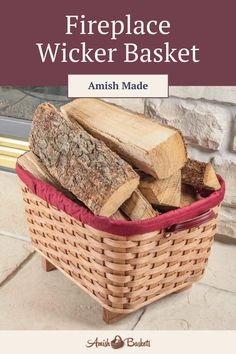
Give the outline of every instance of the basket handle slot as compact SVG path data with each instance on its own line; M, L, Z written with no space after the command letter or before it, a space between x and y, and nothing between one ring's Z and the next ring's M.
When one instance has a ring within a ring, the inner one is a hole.
M216 215L213 210L212 211L211 209L206 212L190 220L188 220L182 223L172 225L166 229L165 237L170 237L171 233L176 233L180 231L183 231L188 229L195 228L200 226L204 223L206 223L212 220L216 217Z

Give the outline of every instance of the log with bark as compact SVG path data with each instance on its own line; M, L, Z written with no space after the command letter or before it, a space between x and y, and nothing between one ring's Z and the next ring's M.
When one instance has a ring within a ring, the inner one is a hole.
M130 220L142 220L154 217L158 215L158 212L154 210L152 206L151 205L142 194L139 189L136 189L132 194L130 198L124 202L121 206L121 210L128 216Z
M30 151L18 159L19 164L37 177L51 184L75 201L79 201L96 215L110 216L114 220L141 220L153 217L159 214L156 208L162 211L166 211L189 205L202 197L196 192L206 189L216 190L220 188L220 184L211 164L197 161L186 158L186 149L181 135L175 128L165 127L140 115L132 113L97 99L79 99L65 105L62 109L58 111L52 104L42 104L37 108L33 121L30 139Z
M58 110L52 104L42 104L36 110L33 121L30 139L30 147L45 165L49 172L63 187L71 192L91 210L96 215L110 216L115 213L122 203L130 197L132 193L137 187L139 182L139 178L130 165L109 149L103 142L96 139L89 134L77 123L72 122L67 116Z
M183 167L186 161L186 148L180 132L173 128L161 125L154 121L137 114L132 113L116 106L97 99L77 99L63 106L63 110L80 124L90 133L97 138L103 140L112 150L116 152L134 166L151 175L160 179L170 177L177 171Z
M220 188L220 184L217 177L212 165L209 163L202 162L195 160L188 159L188 160L185 166L182 170L182 181L184 184L188 184L194 186L195 188L202 189L208 189L217 190Z
M139 188L145 197L152 205L157 206L163 206L169 208L175 208L180 206L181 186L181 172L180 170L168 178L159 180L141 173L141 178Z
M82 204L74 195L67 190L63 188L60 184L56 179L52 177L46 168L42 163L40 159L31 151L29 151L19 157L17 162L23 169L29 172L35 177L43 181L52 185L56 188L62 192L69 198L75 202ZM123 213L119 208L111 217L114 220L129 220L128 216Z

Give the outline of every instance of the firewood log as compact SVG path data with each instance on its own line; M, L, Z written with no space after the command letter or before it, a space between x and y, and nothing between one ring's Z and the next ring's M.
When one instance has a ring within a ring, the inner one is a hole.
M25 170L29 172L35 177L43 181L52 185L60 191L64 193L67 197L81 205L81 202L71 193L60 185L60 184L56 179L52 177L46 168L40 160L32 151L28 151L23 155L20 156L17 161L20 166Z
M184 207L189 205L201 199L201 197L199 193L196 193L196 192L193 187L189 185L184 185L183 183L181 190L181 194L180 207Z
M220 184L217 177L212 165L209 163L202 162L195 160L188 159L188 160L185 166L182 170L182 182L193 186L196 188L217 190L220 188Z
M126 220L126 221L130 219L119 209L110 217L110 218L114 220Z
M132 194L130 198L124 202L121 206L121 210L128 216L130 220L141 220L154 217L158 215L158 212L153 209L151 205L142 194L139 189L136 189Z
M52 104L42 104L36 110L33 121L30 139L30 147L33 151L42 161L52 176L65 188L71 192L91 210L96 215L110 216L115 213L122 203L131 196L132 192L136 189L139 182L139 178L130 165L109 149L103 142L96 139L89 134L76 123L74 123L59 111Z
M175 174L168 178L159 180L147 175L141 174L141 178L139 188L142 193L145 197L152 205L157 206L163 206L172 209L180 206L181 186L181 172L179 169Z
M176 129L158 124L157 122L140 115L129 112L114 105L109 104L97 99L77 99L63 106L63 109L90 133L97 138L103 140L112 150L116 152L125 159L132 165L151 175L160 179L169 177L183 167L186 161L186 148L182 136Z
M25 170L29 172L34 176L39 179L43 181L51 184L55 186L60 187L60 185L56 179L52 177L46 168L42 163L38 157L31 151L29 151L22 155L20 156L17 161L23 168Z

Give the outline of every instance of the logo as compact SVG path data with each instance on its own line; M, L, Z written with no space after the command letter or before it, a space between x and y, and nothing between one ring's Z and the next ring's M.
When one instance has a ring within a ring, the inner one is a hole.
M96 348L103 347L110 347L114 349L118 349L124 347L151 347L151 345L150 340L146 339L147 340L142 340L144 339L140 338L137 340L132 337L123 338L119 335L116 335L113 340L109 340L108 338L104 339L99 339L97 336L95 339L91 339L87 340L86 346L87 348L96 347Z

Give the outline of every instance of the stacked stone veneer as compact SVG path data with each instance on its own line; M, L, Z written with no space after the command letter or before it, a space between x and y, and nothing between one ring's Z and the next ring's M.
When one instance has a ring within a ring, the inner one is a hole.
M219 174L223 176L226 182L226 195L221 210L219 224L218 233L225 236L236 238L236 87L170 87L170 97L166 99L105 99L136 112L143 113L147 116L156 119L158 122L173 126L181 130L185 138L188 145L189 156L202 161L211 161Z

